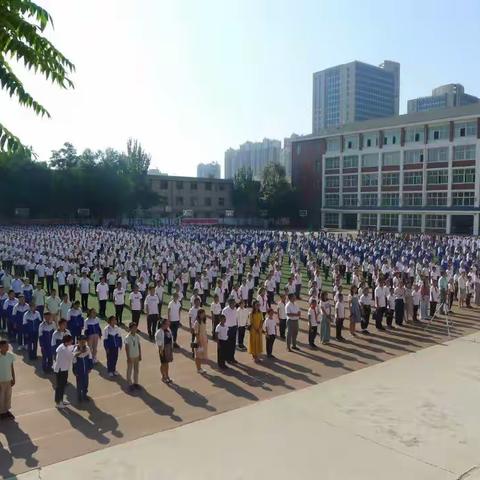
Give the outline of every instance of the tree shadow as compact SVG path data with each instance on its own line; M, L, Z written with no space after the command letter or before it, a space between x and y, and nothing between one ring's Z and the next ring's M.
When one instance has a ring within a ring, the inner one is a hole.
M14 477L15 473L11 471L15 459L23 459L26 466L32 469L38 466L39 462L34 455L38 448L32 441L29 435L23 431L17 421L2 420L0 424L0 431L5 437L6 441L6 445L2 446L0 443L0 478L5 478Z

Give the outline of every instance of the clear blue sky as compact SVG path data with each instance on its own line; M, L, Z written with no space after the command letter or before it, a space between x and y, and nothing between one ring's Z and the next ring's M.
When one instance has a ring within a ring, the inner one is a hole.
M28 87L50 110L53 120L39 119L30 112L19 108L4 95L0 95L0 119L36 150L42 160L65 141L71 141L78 149L111 147L122 149L129 135L138 138L152 155L152 166L170 174L195 175L198 162L219 161L223 167L224 150L250 140L260 140L265 137L282 139L293 132L304 134L311 132L312 73L327 67L357 59L375 65L388 58L401 63L401 112L406 111L406 99L429 94L432 87L451 82L463 83L467 92L480 96L480 0L403 0L331 0L36 0L54 16L55 30L48 35L77 66L74 91L61 91L31 75L20 72Z

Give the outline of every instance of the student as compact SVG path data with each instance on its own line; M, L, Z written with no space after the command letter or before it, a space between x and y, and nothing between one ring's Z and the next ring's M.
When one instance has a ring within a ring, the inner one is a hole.
M48 373L52 371L53 361L53 356L52 337L55 331L55 325L53 324L52 315L48 312L46 312L43 320L39 326L38 335L41 350L42 358L42 369L44 373Z
M193 329L194 339L196 347L194 349L195 362L197 370L197 372L202 374L207 372L201 366L208 361L208 338L206 326L206 313L204 309L199 309L196 315L196 318L193 324Z
M413 309L413 322L416 323L419 321L418 318L418 313L420 305L421 298L420 287L417 283L413 289L412 295Z
M10 289L8 292L8 298L4 301L3 305L3 309L4 323L6 323L6 328L9 340L14 342L15 338L15 335L13 313L14 307L17 305L18 301L15 296L14 291Z
M155 292L155 287L149 287L149 292L145 299L145 305L147 317L147 329L150 340L154 340L158 322L159 318L159 301L158 297Z
M155 342L159 350L160 364L160 369L163 382L169 384L174 381L169 376L169 365L173 360L173 338L172 333L169 327L169 319L161 319L160 326L155 335Z
M387 297L387 311L386 316L387 328L391 330L396 329L393 325L393 321L395 308L395 301L394 288L390 288L390 291L388 296Z
M260 354L262 353L263 349L262 327L264 320L263 314L260 310L260 304L258 301L254 301L252 305L252 310L249 317L249 344L248 351L252 356L256 363L260 362Z
M7 327L6 320L6 316L5 312L3 308L4 305L6 300L8 299L8 295L5 291L3 286L0 286L0 332L6 332Z
M338 299L335 305L335 313L336 335L336 339L339 341L345 341L344 337L342 336L342 332L345 315L345 305L343 299L343 294L340 293L338 296Z
M97 358L98 342L102 335L99 319L97 318L95 309L93 308L89 310L87 319L84 326L84 334L86 335L89 347L92 355L93 363L97 363Z
M300 309L295 303L296 298L295 293L289 293L288 297L289 301L286 305L287 329L287 351L291 352L291 350L300 350L296 343L299 329Z
M320 335L321 343L325 345L329 343L330 339L330 327L332 316L332 307L328 299L328 292L323 291L321 295L320 308L321 315L320 328Z
M67 294L63 294L62 300L60 304L60 311L59 309L60 318L66 319L68 322L68 314L70 310L72 307L72 303L70 302ZM74 342L75 344L75 339Z
M25 300L23 294L20 294L18 298L18 302L13 309L12 315L13 325L13 329L14 337L17 343L17 350L25 350L24 342L23 319L24 314L28 311L29 307Z
M200 297L197 296L197 297L193 299L193 304L189 311L188 315L189 319L189 326L191 334L191 344L193 345L195 338L194 325L197 319L197 316L200 309L200 305L201 301ZM192 357L195 357L195 348L192 347Z
M26 311L23 316L23 325L24 339L30 360L34 360L37 358L38 338L39 327L41 322L41 318L40 314L36 309L35 303L32 300L29 306L29 310Z
M106 352L107 362L107 370L109 377L113 377L117 375L116 366L118 359L118 355L119 351L122 347L122 340L121 331L117 325L117 321L115 316L110 316L107 321L108 323L104 329L103 342Z
M109 293L109 289L108 285L105 281L105 277L101 276L100 282L96 287L96 291L98 299L99 305L99 317L103 319L106 317L106 307Z
M211 310L212 324L212 336L214 340L216 337L215 329L219 322L219 318L221 314L222 309L221 305L219 301L219 297L216 293L213 298L213 301L210 306Z
M286 297L285 293L281 293L280 296L280 300L277 305L277 312L279 320L279 328L280 338L285 339L286 325Z
M56 350L63 342L63 340L64 336L68 335L71 337L70 333L67 329L66 326L67 322L65 319L61 319L58 323L58 326L55 332L53 333L52 338L52 345L54 358L55 360ZM53 315L49 312L47 312L51 315L51 316L53 320Z
M315 299L311 299L310 303L310 307L308 311L308 317L309 327L308 338L309 344L311 348L317 348L315 344L315 339L318 333L319 317L319 313L317 305L317 301Z
M30 304L32 300L33 296L33 287L30 283L29 279L25 277L22 287L22 292L25 298L26 303Z
M80 308L80 301L74 301L72 308L68 312L66 316L67 322L67 326L73 339L73 342L76 343L77 339L82 333L84 326L84 319L82 314L82 310Z
M138 390L142 387L138 384L139 378L139 365L142 359L140 340L140 336L137 333L137 325L134 321L129 324L129 333L125 339L125 347L127 363L127 371L126 376L130 391ZM132 371L133 373L133 383L132 380Z
M132 318L132 322L133 322L139 325L140 317L142 311L142 307L143 297L139 290L138 285L134 285L132 293L131 291L129 298Z
M73 352L73 372L76 378L77 394L79 402L85 401L89 401L90 399L87 394L88 393L89 379L89 374L93 367L92 355L90 349L87 344L87 338L85 335L81 335L78 340L78 345L75 346Z
M244 344L245 332L247 327L247 323L249 316L249 311L245 307L245 300L241 299L238 306L237 310L238 338L238 348L241 350L247 350Z
M221 314L219 317L219 322L216 327L215 331L217 342L217 363L220 369L226 369L230 368L226 365L227 354L228 348L228 328L225 323L226 321L225 315Z
M12 389L16 382L15 375L14 364L15 358L14 354L9 351L9 346L7 340L0 340L0 419L15 419L14 415L10 411L11 407Z
M56 323L58 320L58 316L60 309L60 302L61 304L60 298L56 295L56 291L55 289L51 289L50 293L51 292L49 297L47 297L45 302L47 310L48 311L52 314L53 321Z
M72 270L68 273L67 277L68 293L69 298L71 301L75 301L77 286L78 278L74 270Z
M266 340L266 349L267 357L271 358L275 358L273 354L273 347L276 337L276 321L274 318L274 312L272 308L269 308L268 313L267 311L267 316L263 323L263 328L265 332Z
M174 292L172 300L168 303L168 310L167 317L170 323L170 327L172 332L173 340L174 341L173 346L175 348L179 348L177 341L177 337L178 331L180 324L180 316L181 304L179 300L178 292Z
M43 321L44 315L45 305L46 293L44 289L42 287L42 283L38 282L34 291L33 290L32 298L35 303L36 307L40 314Z
M64 394L68 379L68 374L73 364L74 350L72 335L66 334L63 338L61 344L57 347L55 352L56 356L54 367L54 371L56 375L55 402L57 408L62 409L71 403L64 399ZM60 321L65 323L65 319Z
M59 297L62 299L65 293L66 279L66 274L62 266L60 266L58 271L56 274L57 282L59 293Z
M223 309L222 312L226 319L225 324L228 328L228 349L226 361L229 363L235 364L239 362L235 359L236 342L238 325L237 320L237 316L235 306L235 300L232 298L228 298L228 306Z
M116 320L118 325L122 325L122 319L125 301L125 290L122 286L122 282L118 281L116 287L113 291L113 298L115 309L115 314Z
M367 286L362 290L362 294L359 299L359 303L361 308L361 312L362 318L361 322L362 334L369 334L368 328L370 319L371 311L371 306L372 300L369 294L369 290Z
M90 291L90 285L91 281L88 277L86 272L83 272L81 277L78 282L81 299L82 311L87 313L88 309L88 299Z

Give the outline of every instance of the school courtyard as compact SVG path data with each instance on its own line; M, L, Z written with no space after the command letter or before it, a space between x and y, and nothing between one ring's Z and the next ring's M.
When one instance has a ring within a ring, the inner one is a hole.
M346 332L347 343L334 342L317 350L308 349L306 322L307 303L302 299L302 328L299 336L301 351L288 353L283 342L277 339L273 350L278 359L255 364L246 352L236 352L239 365L224 373L217 370L215 344L210 342L210 364L206 375L197 374L191 355L189 332L183 327L179 339L182 349L175 356L170 372L175 384L168 386L161 382L157 348L142 334L143 359L140 370L141 393L127 394L125 356L121 355L118 369L122 376L113 381L107 376L104 351L100 349L100 360L90 377L91 402L77 405L74 387L68 386L67 396L73 405L62 411L56 410L53 400L53 376L44 376L38 363L33 365L21 355L17 355L13 408L17 421L0 422L0 477L26 479L103 478L208 479L304 478L353 479L455 479L480 463L478 452L480 432L476 422L480 397L480 334L476 333L480 317L478 309L454 311L450 338L442 320L437 320L426 331L420 326L408 325L393 331L379 332L371 325L371 335L352 337ZM182 323L187 324L186 311Z

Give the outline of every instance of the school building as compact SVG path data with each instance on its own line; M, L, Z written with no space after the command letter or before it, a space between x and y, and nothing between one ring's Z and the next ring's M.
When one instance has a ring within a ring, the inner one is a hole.
M472 234L479 234L480 194L480 103L469 105L357 122L316 135L304 136L292 142L292 182L300 192L305 224L328 228L361 229Z

